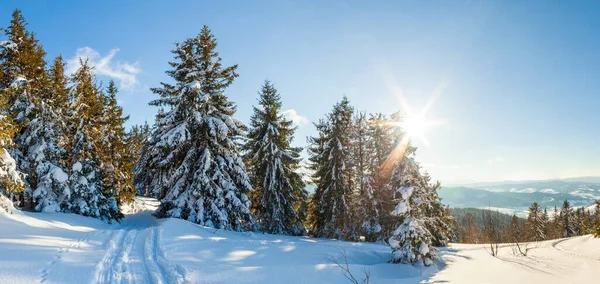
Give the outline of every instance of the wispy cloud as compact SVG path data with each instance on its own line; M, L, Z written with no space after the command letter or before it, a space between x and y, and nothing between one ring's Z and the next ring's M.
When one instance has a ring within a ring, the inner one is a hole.
M302 126L308 124L309 122L309 120L305 117L300 115L293 109L288 109L290 110L286 110L282 111L282 114L287 118L293 121L294 124L298 126Z
M67 60L67 72L70 74L74 73L80 66L80 59L86 60L87 58L89 64L94 67L94 71L97 75L106 76L117 81L121 88L130 90L139 85L139 82L137 76L141 71L138 61L133 63L116 61L113 60L119 49L117 48L112 49L106 56L101 56L99 52L89 47L84 47L76 50L76 55Z

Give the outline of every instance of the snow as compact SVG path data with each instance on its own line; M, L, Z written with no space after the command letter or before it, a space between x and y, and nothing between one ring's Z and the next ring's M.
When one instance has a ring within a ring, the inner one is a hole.
M155 199L138 198L134 204L121 209L129 215L119 224L108 224L100 220L73 214L55 213L36 213L16 211L12 214L0 213L0 273L3 283L276 283L349 283L331 259L342 261L345 253L349 268L355 277L362 280L364 268L371 273L370 283L596 283L600 266L600 239L594 239L590 235L531 244L528 256L514 256L510 248L503 244L498 257L491 257L482 245L451 244L449 248L441 249L440 254L446 263L435 262L432 266L396 264L387 263L391 257L391 248L380 244L346 242L317 238L284 236L256 233L223 231L201 226L179 219L155 219L151 214L159 204ZM422 252L431 248L421 245Z
M14 159L9 155L8 151L7 151L2 148L0 148L0 166L0 177L4 177L6 176L12 180L15 181L21 180L19 174L16 170L16 163Z
M81 171L82 169L82 164L80 162L76 162L72 167L72 170L75 171Z
M68 176L61 168L57 167L53 167L50 172L50 173L55 180L56 181L60 183L66 183L68 180ZM79 170L81 169L80 167Z
M27 84L28 80L25 77L21 76L17 76L17 78L12 82L10 86L13 88L19 88Z

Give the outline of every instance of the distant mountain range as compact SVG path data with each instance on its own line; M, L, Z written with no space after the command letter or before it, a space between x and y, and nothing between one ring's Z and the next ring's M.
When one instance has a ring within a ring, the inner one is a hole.
M442 198L443 203L454 208L492 208L508 214L516 214L520 216L526 215L529 206L534 202L540 203L541 207L552 211L555 206L560 207L564 200L568 200L574 206L588 206L596 200L600 199L600 177L582 177L578 178L574 178L555 180L533 181L515 181L493 182L471 183L463 185L443 186L439 193Z
M501 185L517 184L534 183L550 182L555 181L574 182L589 183L600 184L600 176L587 176L585 177L575 177L560 179L536 180L530 180L512 181L508 180L506 181L502 181L482 182L474 180L463 180L443 182L444 185L453 187L457 186L478 187L482 186Z

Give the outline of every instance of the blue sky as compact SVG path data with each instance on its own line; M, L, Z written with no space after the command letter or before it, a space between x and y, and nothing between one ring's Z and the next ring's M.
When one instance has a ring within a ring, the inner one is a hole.
M217 1L114 1L0 1L0 25L7 26L13 8L20 8L46 49L49 59L59 54L68 59L81 55L91 56L101 80L114 79L122 86L119 100L131 118L130 123L152 122L156 110L146 104L155 97L148 89L169 78L165 75L174 42L196 35L204 24L209 25L219 42L218 50L225 64L239 64L239 77L226 93L238 106L237 118L248 121L260 87L266 77L272 81L281 93L285 108L297 112L299 124L296 145L306 145L306 137L316 132L310 122L322 117L345 94L359 110L390 113L403 108L398 99L400 89L405 102L415 111L422 109L433 94L437 94L435 102L426 114L426 119L444 122L426 130L428 146L416 139L418 159L435 179L445 181L474 180L478 181L557 178L600 174L600 39L597 35L600 27L600 5L590 2L513 1L331 1Z

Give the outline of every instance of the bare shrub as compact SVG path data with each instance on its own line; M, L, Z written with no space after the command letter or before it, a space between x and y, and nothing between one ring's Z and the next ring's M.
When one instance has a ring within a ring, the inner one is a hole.
M370 284L370 270L363 268L364 279L358 280L350 271L348 262L347 257L347 253L345 249L341 251L341 257L328 256L328 260L333 263L341 269L342 273L351 283L356 284Z

